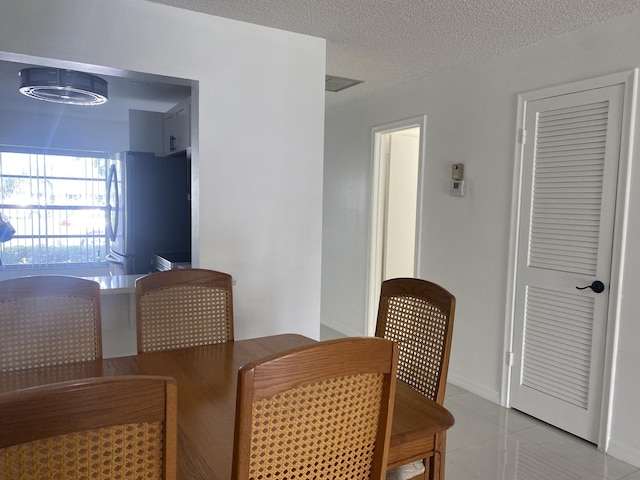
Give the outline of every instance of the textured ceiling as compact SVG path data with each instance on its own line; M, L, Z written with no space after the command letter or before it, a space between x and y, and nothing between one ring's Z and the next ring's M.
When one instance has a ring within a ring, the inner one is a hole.
M387 88L446 71L595 23L640 10L640 0L150 0L162 4L324 38L327 42L327 74L363 80L361 84L338 93L326 93L327 106L361 98Z

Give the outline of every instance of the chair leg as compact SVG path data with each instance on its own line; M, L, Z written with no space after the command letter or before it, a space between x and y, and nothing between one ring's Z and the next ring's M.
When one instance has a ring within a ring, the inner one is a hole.
M446 445L446 432L442 432L434 436L434 454L431 456L423 460L425 467L424 473L411 478L410 480L444 480Z
M435 436L435 450L434 454L430 459L428 463L428 469L425 469L425 479L432 480L444 480L446 445L446 432L443 432Z
M431 462L432 464L432 457L430 457L423 460L423 461L425 465L425 470L423 474L419 478L422 480L429 480L430 478L430 473L432 469Z

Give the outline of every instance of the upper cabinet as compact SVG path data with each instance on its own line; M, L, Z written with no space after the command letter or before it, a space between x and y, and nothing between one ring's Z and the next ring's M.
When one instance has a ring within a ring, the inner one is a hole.
M158 156L165 156L164 143L164 113L147 111L136 110L130 109L129 114L129 150L139 152L151 152Z
M191 116L191 99L187 98L165 113L164 118L164 151L165 155L170 155L186 151L191 145L191 128L190 124Z

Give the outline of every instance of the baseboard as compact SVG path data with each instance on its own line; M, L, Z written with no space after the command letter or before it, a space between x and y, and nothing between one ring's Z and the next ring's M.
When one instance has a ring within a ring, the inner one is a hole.
M448 383L450 383L456 386L464 389L489 401L496 404L500 405L501 396L499 391L493 390L472 382L465 378L457 375L449 371L447 378Z
M348 337L357 337L366 336L362 332L349 329L344 327L344 325L337 324L330 322L325 322L321 322L322 325L338 332Z
M610 440L608 449L606 453L612 457L630 464L640 469L640 450L633 448L631 448L627 445L617 443L613 440Z

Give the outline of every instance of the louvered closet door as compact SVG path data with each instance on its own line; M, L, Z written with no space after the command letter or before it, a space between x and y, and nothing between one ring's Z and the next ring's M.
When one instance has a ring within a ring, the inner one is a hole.
M624 88L620 85L531 101L526 103L522 193L516 281L516 315L514 329L514 360L511 383L511 406L590 441L597 442L601 407L604 352L612 247L614 215ZM606 290L598 294L591 289L579 290L575 287L590 285L596 280L603 281Z

